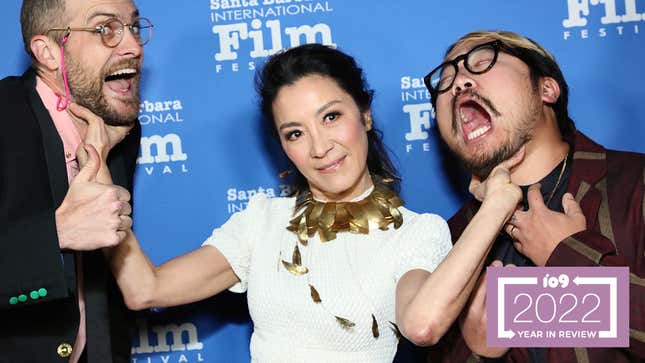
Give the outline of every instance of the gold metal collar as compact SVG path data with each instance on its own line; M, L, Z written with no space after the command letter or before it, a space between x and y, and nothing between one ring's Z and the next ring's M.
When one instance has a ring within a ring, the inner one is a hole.
M354 202L321 202L314 199L310 191L305 192L298 195L294 212L295 217L291 220L287 229L295 233L303 245L307 245L307 239L313 237L317 231L322 242L327 242L335 239L337 232L348 231L354 233L368 234L370 223L376 224L380 230L387 230L389 225L393 223L395 229L399 228L403 221L401 213L397 208L403 205L403 202L394 191L381 184L377 184L369 196L362 200Z

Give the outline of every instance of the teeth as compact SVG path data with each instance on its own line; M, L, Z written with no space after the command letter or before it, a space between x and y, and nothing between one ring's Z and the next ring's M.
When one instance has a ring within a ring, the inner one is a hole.
M469 121L466 115L463 111L464 110L460 110L460 111L459 115L462 122L463 123L467 123Z
M472 140L477 137L480 136L489 130L491 127L490 125L486 125L479 128L468 133L467 138L469 141Z
M137 70L132 68L125 68L116 71L110 74L109 76L125 75L132 74L136 74L137 72Z

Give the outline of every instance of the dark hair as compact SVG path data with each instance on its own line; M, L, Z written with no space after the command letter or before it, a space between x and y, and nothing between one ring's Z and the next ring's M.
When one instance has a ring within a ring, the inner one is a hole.
M551 77L558 83L560 90L560 95L554 104L550 105L554 111L561 135L566 140L570 140L573 136L575 132L575 125L568 113L568 95L569 91L567 83L559 66L554 56L535 41L529 38L513 32L505 31L476 31L465 35L448 48L445 55L448 55L456 46L469 41L486 40L500 40L504 45L512 50L511 54L523 61L529 67L531 80L536 87L541 77ZM437 95L432 93L432 105L436 106Z
M34 57L30 45L32 37L46 33L49 29L60 25L59 22L64 19L65 7L65 0L24 0L22 5L20 18L23 41L25 50L29 54L33 61Z
M268 59L261 72L256 74L256 88L261 100L261 107L267 127L271 130L273 134L277 135L272 105L278 93L282 87L293 84L304 76L317 75L331 78L346 92L352 97L361 112L369 111L373 98L373 90L369 89L362 70L356 63L354 58L334 48L319 44L305 44L277 53ZM395 168L388 155L387 150L382 140L382 133L374 126L367 132L368 142L367 165L370 174L379 179L391 180L389 187L398 192L400 188L400 179ZM307 181L300 172L294 169L296 181L296 190L302 190L307 188Z

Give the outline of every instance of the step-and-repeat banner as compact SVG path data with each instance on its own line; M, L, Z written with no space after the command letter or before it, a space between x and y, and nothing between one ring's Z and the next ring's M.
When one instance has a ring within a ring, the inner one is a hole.
M464 33L479 29L507 29L532 37L552 52L559 61L571 88L570 110L578 128L608 147L645 152L645 94L643 86L645 79L645 1L629 0L483 1L266 0L138 0L139 10L155 24L152 41L146 46L140 112L143 131L134 198L136 232L144 248L156 264L195 248L234 213L243 209L253 193L262 192L281 197L290 191L277 175L286 165L277 144L265 141L252 77L270 54L282 48L310 42L332 44L354 56L363 67L372 88L376 91L373 113L403 177L403 198L411 209L450 217L464 199L463 176L446 171L449 159L442 157L428 94L421 77L440 62L447 46ZM248 362L251 327L244 295L224 294L190 306L140 313L131 362ZM20 0L5 1L0 17L0 39L5 53L0 64L0 76L21 74L29 62L23 50L19 22Z

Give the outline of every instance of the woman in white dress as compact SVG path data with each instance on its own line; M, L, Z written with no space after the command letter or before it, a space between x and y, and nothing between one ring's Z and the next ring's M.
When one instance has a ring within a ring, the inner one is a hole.
M257 79L265 116L277 133L284 151L295 167L298 195L288 198L268 198L263 194L254 195L245 210L234 215L197 249L158 266L153 265L141 250L133 233L128 231L124 241L109 252L113 271L129 307L133 309L180 305L207 298L227 289L237 292L248 292L248 306L255 328L250 342L252 361L263 362L391 362L396 352L398 331L418 345L434 344L446 331L465 304L492 241L513 211L521 196L519 189L509 182L507 165L498 167L485 183L473 188L485 201L457 244L452 249L447 223L437 215L415 213L405 208L397 195L398 179L375 128L371 112L372 91L367 89L362 72L351 57L335 49L320 45L304 45L272 56Z

